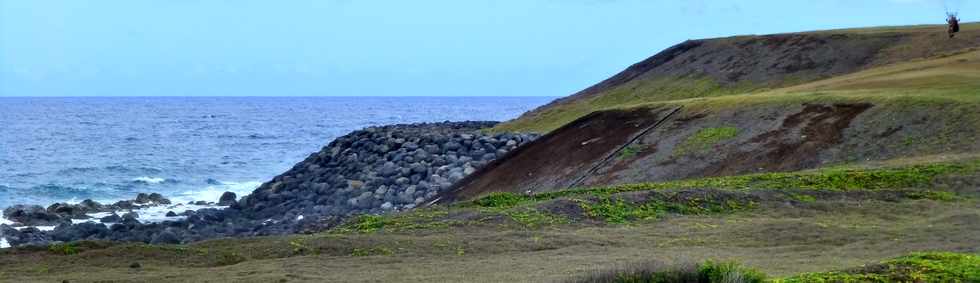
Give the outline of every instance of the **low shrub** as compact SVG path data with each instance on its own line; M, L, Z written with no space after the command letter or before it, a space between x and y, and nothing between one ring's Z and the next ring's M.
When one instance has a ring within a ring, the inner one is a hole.
M760 283L766 281L766 276L758 271L733 262L720 262L709 261L696 265L689 264L671 267L656 263L635 264L611 270L598 271L588 276L576 279L569 282L621 283L664 283L697 282L712 283L716 282L731 283Z

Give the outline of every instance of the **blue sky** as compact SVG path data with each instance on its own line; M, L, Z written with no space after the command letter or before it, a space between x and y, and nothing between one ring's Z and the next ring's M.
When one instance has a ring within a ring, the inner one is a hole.
M966 21L977 18L966 11L980 11L977 1L955 0L823 0L802 1L620 0L293 0L271 1L229 0L61 0L0 0L0 96L475 96L564 96L589 86L661 50L686 39L867 26L943 23L944 4L961 10Z

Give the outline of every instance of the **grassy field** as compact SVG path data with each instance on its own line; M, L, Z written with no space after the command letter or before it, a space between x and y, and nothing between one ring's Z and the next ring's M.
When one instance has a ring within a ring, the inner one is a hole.
M213 240L186 245L157 245L86 242L0 251L0 282L53 281L88 282L106 280L129 282L162 281L259 282L327 281L338 282L450 282L455 281L500 282L567 281L625 264L657 262L667 265L713 261L735 261L766 274L771 279L813 278L809 272L851 271L855 267L921 251L944 251L974 254L980 251L980 190L980 157L959 155L921 158L797 172L773 173L575 190L534 196L494 195L475 202L416 210L401 214L359 217L338 228L318 234L275 237Z

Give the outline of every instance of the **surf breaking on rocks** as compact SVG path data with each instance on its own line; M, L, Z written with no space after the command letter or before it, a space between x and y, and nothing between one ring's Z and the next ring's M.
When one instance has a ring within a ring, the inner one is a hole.
M9 246L44 245L52 242L82 240L105 240L159 243L185 243L218 237L271 235L325 230L354 215L382 213L412 209L431 200L463 178L518 147L535 139L537 134L484 133L479 130L494 126L496 122L469 122L458 122L406 124L366 128L338 138L318 152L312 154L286 172L261 185L250 194L239 199L234 192L221 193L219 203L194 202L190 204L199 206L177 213L156 198L140 210L163 221L141 221L139 211L131 211L119 216L116 211L97 211L100 221L47 222L56 225L48 231L30 227L21 223L5 223L0 226L0 235ZM57 211L58 207L39 210L35 207L27 210L42 215L49 210ZM217 195L218 191L207 191L210 199ZM156 216L166 210L164 217Z

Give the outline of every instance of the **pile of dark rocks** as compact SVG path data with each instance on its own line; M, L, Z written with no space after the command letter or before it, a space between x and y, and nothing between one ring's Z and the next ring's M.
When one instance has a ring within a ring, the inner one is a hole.
M3 209L4 217L21 225L28 226L55 226L67 223L70 224L73 219L83 220L92 218L87 214L106 212L111 212L123 210L130 210L154 206L171 204L170 200L157 193L139 193L135 199L119 201L113 204L102 204L93 200L87 199L77 204L59 203L53 204L46 208L39 205L16 205Z
M456 123L417 124L367 128L339 138L288 171L263 185L250 195L242 199L239 205L247 215L259 218L268 218L274 221L286 221L293 218L326 215L339 216L411 209L429 201L461 179L517 147L534 139L537 135L525 134L483 134L478 129L494 126L494 122L464 122Z
M39 231L33 228L17 229L0 225L0 237L4 237L14 246L89 239L159 243L183 243L219 237L250 236L313 232L331 228L352 215L384 213L411 209L428 202L463 178L512 150L537 138L536 134L488 134L480 130L494 126L496 122L443 122L397 125L366 128L336 139L320 151L311 155L286 172L263 184L251 194L236 201L235 194L226 193L217 201L227 209L210 208L179 213L185 219L155 223L141 223L133 217L120 217L119 222L108 227L102 223L60 224L52 231ZM24 210L28 215L35 210Z

